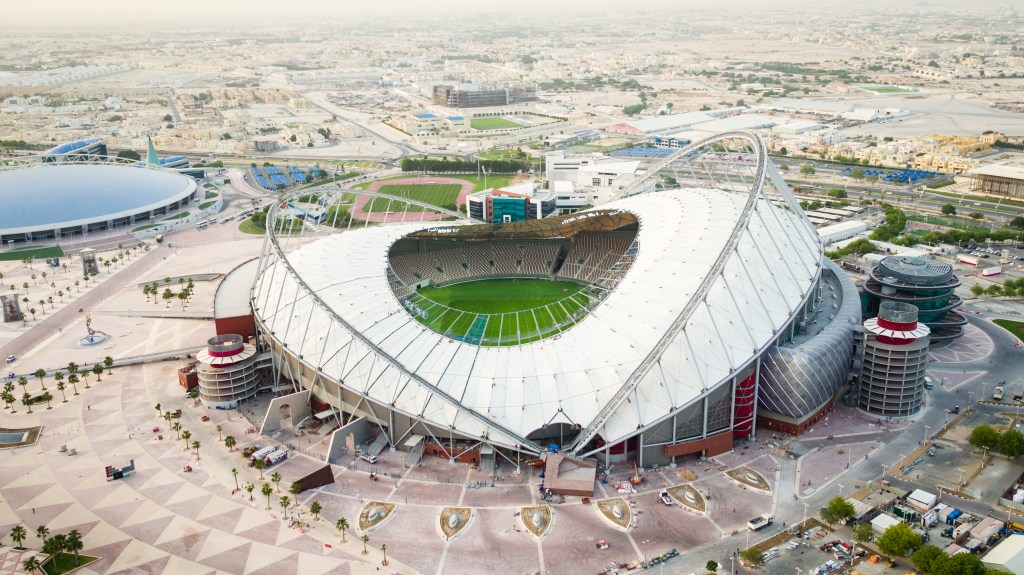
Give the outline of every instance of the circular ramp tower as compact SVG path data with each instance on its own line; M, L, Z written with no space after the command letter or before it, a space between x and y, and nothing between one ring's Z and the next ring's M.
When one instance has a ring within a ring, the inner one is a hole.
M889 417L905 417L917 413L922 405L924 393L924 379L929 357L930 329L918 321L919 311L913 304L888 301L881 304L878 317L870 318L864 322L863 362L858 403L860 409L872 414Z

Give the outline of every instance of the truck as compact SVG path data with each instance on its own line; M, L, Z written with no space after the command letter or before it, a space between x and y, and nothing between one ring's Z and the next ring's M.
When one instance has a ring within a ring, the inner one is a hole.
M1001 401L1004 391L1003 387L995 387L993 395L993 399L997 401Z
M970 265L975 266L979 265L979 259L977 256L961 253L958 257L959 262Z
M282 449L273 452L265 458L266 467L270 467L287 459L288 455L288 451L286 449Z
M758 531L766 527L771 525L773 521L773 516L769 515L763 515L752 519L748 521L747 525L749 530L754 531Z
M263 460L274 452L278 450L278 446L271 445L257 451L250 456L249 467L255 466L256 461Z

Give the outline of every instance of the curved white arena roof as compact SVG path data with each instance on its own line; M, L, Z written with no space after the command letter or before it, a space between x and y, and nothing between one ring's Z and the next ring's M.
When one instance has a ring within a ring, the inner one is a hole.
M578 324L556 337L515 346L489 347L453 340L426 328L407 313L390 288L386 274L390 244L410 233L443 225L436 222L365 227L323 237L290 252L286 260L268 259L254 288L254 306L266 329L306 364L366 397L437 425L510 446L529 444L525 436L546 424L562 422L587 426L600 424L600 433L608 442L625 437L697 399L755 359L774 340L815 285L821 266L821 245L816 233L797 208L781 207L760 194L744 215L750 194L706 188L689 188L627 197L601 206L602 210L620 209L633 213L639 221L638 252L633 265L612 292ZM626 384L632 385L626 402L619 401Z

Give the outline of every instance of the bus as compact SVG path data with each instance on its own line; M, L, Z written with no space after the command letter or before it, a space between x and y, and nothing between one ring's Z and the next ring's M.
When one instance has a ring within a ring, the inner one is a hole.
M208 226L210 221L204 220L197 223L196 226L197 229L202 229Z

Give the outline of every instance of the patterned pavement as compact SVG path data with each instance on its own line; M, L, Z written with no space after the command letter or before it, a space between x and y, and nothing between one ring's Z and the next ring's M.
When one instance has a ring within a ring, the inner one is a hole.
M233 486L214 479L195 455L167 433L158 441L148 428L166 423L159 420L146 391L140 367L119 370L87 392L88 408L81 397L54 410L37 412L45 431L38 445L3 452L0 470L0 532L5 534L17 523L25 524L31 533L42 523L53 533L79 529L86 544L85 552L103 558L80 571L84 573L173 573L304 574L377 572L372 562L337 549L338 545L325 546L325 539L288 527L275 511L265 511L265 501L249 502L242 492L232 495ZM121 480L107 482L103 472L104 466L124 464L134 458L137 473ZM225 457L214 450L223 450L212 437L203 449L208 458ZM78 454L71 457L57 451L65 443L76 448ZM184 465L193 465L193 473L182 473ZM25 544L38 547L32 536Z

